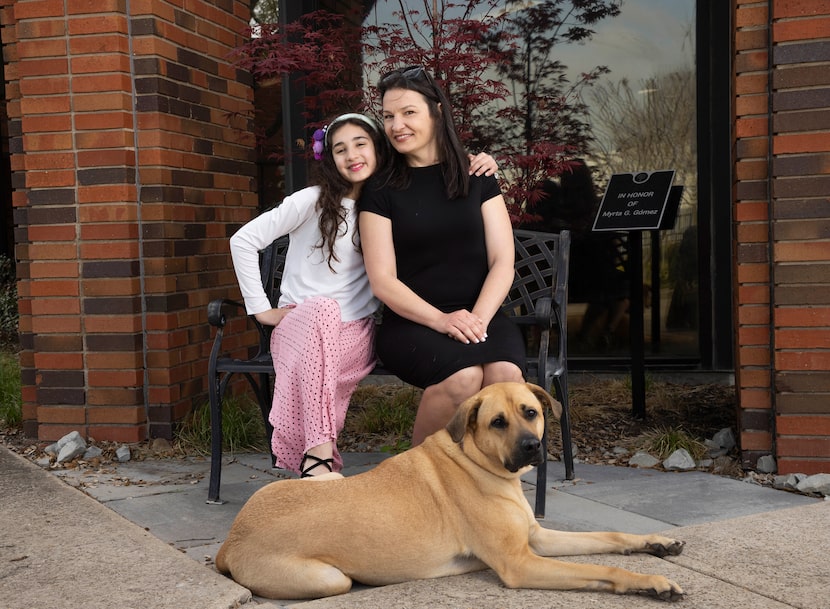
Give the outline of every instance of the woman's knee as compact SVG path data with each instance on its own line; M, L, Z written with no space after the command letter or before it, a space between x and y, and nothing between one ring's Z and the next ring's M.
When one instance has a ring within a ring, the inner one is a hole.
M488 363L483 366L483 386L499 382L524 382L524 377L520 368L514 363L505 361Z
M464 400L478 392L483 387L484 375L483 367L478 366L468 367L455 373L443 381L444 389L457 403Z

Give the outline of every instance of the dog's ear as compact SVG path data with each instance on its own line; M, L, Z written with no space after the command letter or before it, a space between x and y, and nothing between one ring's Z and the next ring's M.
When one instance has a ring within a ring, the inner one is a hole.
M478 395L474 395L459 406L455 414L446 427L453 441L457 444L461 442L468 428L470 428L474 425L477 418L479 408L481 403L481 399Z
M531 383L525 383L529 389L537 398L542 404L542 405L550 408L556 420L561 419L562 410L562 406L560 402L552 397L549 393L539 386Z

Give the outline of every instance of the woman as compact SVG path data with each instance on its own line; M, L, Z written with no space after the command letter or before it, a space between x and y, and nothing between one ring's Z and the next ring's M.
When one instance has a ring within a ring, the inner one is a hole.
M383 365L409 384L424 388L413 431L413 446L448 423L459 404L489 383L524 380L525 350L520 330L499 310L514 278L514 248L512 227L495 177L470 175L468 158L455 129L446 95L420 65L390 72L379 82L385 132L396 153L390 168L373 178L361 194L359 223L364 259L372 290L387 307L376 337L376 349Z
M355 202L366 180L388 156L388 143L377 123L363 115L350 113L336 117L322 134L318 184L296 192L281 203L243 226L230 240L234 266L248 313L265 325L274 326L270 348L275 368L274 399L269 419L274 428L271 447L279 465L308 477L342 469L342 461L335 442L343 426L350 397L357 385L374 367L374 313L379 305L370 288L357 239ZM290 235L278 307L273 309L261 284L258 252L283 235ZM495 171L495 162L487 155L479 155L472 165L479 171Z

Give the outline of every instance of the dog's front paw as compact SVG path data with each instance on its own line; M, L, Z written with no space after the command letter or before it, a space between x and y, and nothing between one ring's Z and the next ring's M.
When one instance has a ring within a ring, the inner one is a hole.
M686 543L682 541L664 538L664 539L657 542L648 543L644 551L657 557L676 556L681 554Z
M653 582L652 586L636 591L640 594L654 597L659 600L670 602L674 602L682 600L685 594L681 587L674 582L662 576L650 576Z

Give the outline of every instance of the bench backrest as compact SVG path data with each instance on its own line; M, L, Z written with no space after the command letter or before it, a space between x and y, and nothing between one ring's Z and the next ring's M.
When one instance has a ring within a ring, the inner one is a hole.
M526 341L529 347L528 376L536 378L541 383L562 372L566 358L568 278L570 243L570 234L567 230L560 233L547 233L518 229L514 229L514 235L516 275L502 309L527 331ZM275 240L262 254L261 264L263 285L272 303L275 307L280 297L280 286L289 240L287 236ZM544 327L547 319L552 321L553 336L537 332L533 327ZM539 369L544 370L548 379L538 379ZM545 363L538 361L536 353L549 359ZM268 351L267 337L263 337L265 353ZM551 345L540 345L539 341L551 341ZM537 351L536 346L545 347ZM545 381L544 386L549 387L549 383Z
M516 229L514 235L516 275L502 309L520 325L527 327L526 343L528 347L528 378L535 377L540 385L549 390L552 377L561 375L566 371L567 343L567 309L570 242L570 231L564 230L559 233L547 233Z

